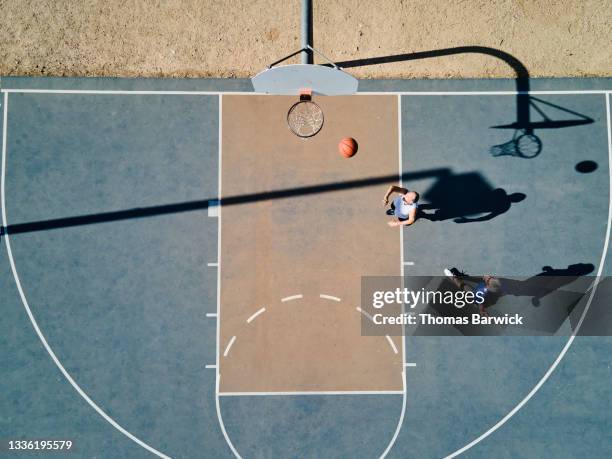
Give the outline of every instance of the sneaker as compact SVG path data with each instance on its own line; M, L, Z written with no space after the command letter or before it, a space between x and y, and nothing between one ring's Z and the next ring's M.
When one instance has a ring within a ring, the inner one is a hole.
M394 215L394 210L390 208L391 209L387 209L386 211L386 215L392 215L390 216Z
M456 285L460 290L465 290L466 286L464 281L460 279L466 275L461 272L456 268L445 268L443 272L444 272L445 276L449 278L452 283Z

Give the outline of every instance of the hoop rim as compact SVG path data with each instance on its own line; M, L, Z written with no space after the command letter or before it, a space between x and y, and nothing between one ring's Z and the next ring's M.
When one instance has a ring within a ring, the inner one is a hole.
M288 110L286 119L288 127L292 133L299 137L303 138L307 138L312 137L320 132L323 126L324 122L324 113L320 106L315 102L311 100L300 100L291 105L291 106ZM291 114L297 106L303 104L313 105L320 111L321 115L321 120L320 124L314 132L306 135L302 134L295 130L290 121Z
M516 147L517 152L523 157L528 158L533 158L538 156L542 149L542 143L540 138L534 134L530 133L524 133L515 138L514 140ZM522 139L528 139L532 144L536 146L535 151L526 153L527 150L525 148L521 148L520 144Z

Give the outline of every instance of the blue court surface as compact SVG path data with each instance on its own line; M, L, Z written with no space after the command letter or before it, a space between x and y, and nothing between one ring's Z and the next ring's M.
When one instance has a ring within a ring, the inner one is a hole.
M0 250L0 368L0 439L71 439L74 445L73 457L286 458L406 458L472 457L477 458L612 458L611 338L608 326L586 336L557 329L538 336L407 336L405 340L406 386L402 394L218 396L218 283L219 179L223 145L219 139L223 94L251 94L249 80L128 80L116 79L4 78L0 81L2 114L2 244ZM599 296L611 289L604 279L612 273L612 256L609 252L611 168L611 79L531 80L530 94L517 93L515 80L413 81L361 81L360 91L398 97L403 184L421 192L422 200L451 210L435 219L422 218L403 232L404 275L439 275L444 267L455 266L470 272L518 276L537 275L547 268L571 273L576 265L600 284ZM501 198L471 220L452 210L483 193ZM37 457L41 454L12 454L2 450L1 457ZM522 149L512 140L525 133L530 125Z

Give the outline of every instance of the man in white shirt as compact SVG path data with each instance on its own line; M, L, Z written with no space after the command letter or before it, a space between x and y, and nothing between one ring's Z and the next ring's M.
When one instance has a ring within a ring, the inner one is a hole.
M383 199L383 203L385 207L389 204L389 198L393 193L397 193L399 195L393 199L390 207L387 211L387 215L394 215L398 220L389 221L388 225L392 227L409 225L413 224L416 219L418 206L419 194L414 191L409 191L408 189L392 185L387 191Z

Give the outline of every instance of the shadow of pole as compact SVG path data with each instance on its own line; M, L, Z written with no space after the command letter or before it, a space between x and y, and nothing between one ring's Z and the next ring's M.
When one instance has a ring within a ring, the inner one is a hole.
M493 146L490 152L494 157L508 155L526 158L532 158L538 155L542 149L542 142L535 134L535 128L544 129L569 127L587 124L594 122L592 118L529 95L530 87L530 76L527 67L516 57L499 49L483 46L461 46L449 48L368 58L340 62L336 64L342 68L348 68L425 59L464 54L479 54L496 58L507 64L515 72L516 100L516 122L507 125L493 126L493 128L508 129L514 129L515 132L511 140L503 144ZM556 121L549 119L535 101L561 111L575 115L579 119ZM530 117L530 110L531 106L544 118L543 122L532 123Z
M517 123L523 126L528 126L525 130L526 134L533 134L533 130L530 126L530 97L528 93L530 89L530 78L528 69L519 59L508 53L494 48L483 46L462 46L457 47L377 57L338 62L337 65L342 68L347 68L417 60L448 56L460 54L479 54L493 57L502 61L511 67L515 74L515 82L517 94L516 101L516 113Z
M117 221L204 210L208 208L211 201L219 201L218 196L214 198L162 205L75 216L8 225L7 227L0 227L0 234L15 234L26 233ZM334 182L248 194L223 197L219 200L222 206L226 206L278 199L285 199L300 196L325 193L355 188L361 188L388 183L390 184L397 183L400 178L404 181L430 177L444 177L452 172L447 168L437 168L422 171L391 175L379 176L341 182Z

